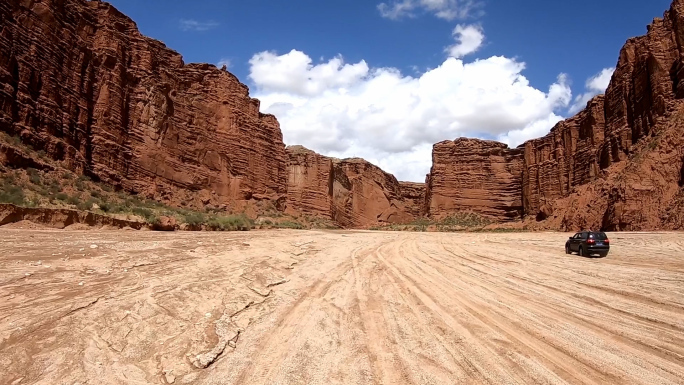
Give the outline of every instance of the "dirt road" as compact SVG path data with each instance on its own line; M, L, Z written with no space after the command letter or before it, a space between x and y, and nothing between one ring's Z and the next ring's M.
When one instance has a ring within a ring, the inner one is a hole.
M585 384L684 384L684 236L680 234L611 234L613 250L607 259L591 259L563 253L566 234L467 234L265 231L245 233L161 233L130 231L48 231L0 230L0 384Z

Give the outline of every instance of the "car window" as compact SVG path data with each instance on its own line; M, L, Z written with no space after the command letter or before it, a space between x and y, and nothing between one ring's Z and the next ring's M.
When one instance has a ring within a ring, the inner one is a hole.
M581 238L583 239L587 239L587 234L588 233L584 232L581 234Z
M595 239L600 240L605 240L607 239L607 235L603 232L596 232L598 233L593 233L592 235Z
M580 233L576 233L573 238L576 239L580 239L581 235Z

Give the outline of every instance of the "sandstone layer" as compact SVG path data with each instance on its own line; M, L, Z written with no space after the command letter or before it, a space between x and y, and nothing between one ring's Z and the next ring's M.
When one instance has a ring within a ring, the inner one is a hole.
M445 141L433 145L433 166L428 177L426 209L429 216L438 220L459 212L475 212L500 221L518 220L522 218L521 184L522 168L522 149L510 149L504 144L492 141L461 138L454 141Z
M662 19L655 19L644 36L629 39L621 51L615 72L606 93L590 100L585 109L573 117L559 123L544 137L529 141L519 149L509 150L504 144L465 140L437 143L433 150L433 169L428 179L426 206L429 216L442 217L458 211L472 211L498 220L526 218L528 222L541 222L537 227L559 229L599 228L607 230L638 230L683 228L684 186L684 113L681 100L684 96L684 0L675 0Z
M147 229L148 225L144 222L132 221L113 218L109 216L101 215L94 213L65 209L43 208L20 207L10 204L4 204L0 203L0 226L23 221L27 221L44 225L55 228L62 229L79 224L90 226L107 226L113 228Z
M60 1L9 0L0 3L0 130L21 137L22 141L77 170L117 187L172 203L188 203L200 196L203 202L230 203L254 199L283 199L287 188L286 156L278 123L275 117L259 113L259 101L249 97L248 88L229 73L207 64L184 64L182 57L159 42L141 35L134 22L107 3L96 1L70 0Z
M681 99L684 95L684 0L675 0L662 19L655 19L644 36L629 39L621 51L614 75L605 94L590 101L585 109L576 116L558 124L547 136L526 143L523 179L523 201L526 214L543 219L551 216L547 226L567 229L585 227L619 230L682 228L684 224L674 207L681 207L682 193L682 168L684 153L684 129Z
M421 216L424 197L424 185L416 183L398 182L394 176L385 172L378 167L362 159L347 159L341 160L320 155L301 146L291 146L286 149L290 159L288 168L289 172L287 203L287 210L292 213L302 213L329 219L344 227L366 227L377 224L390 223L406 223Z

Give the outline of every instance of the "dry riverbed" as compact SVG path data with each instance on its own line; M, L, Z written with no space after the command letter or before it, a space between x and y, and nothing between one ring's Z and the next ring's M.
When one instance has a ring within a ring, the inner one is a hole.
M131 231L67 231L0 229L0 384L576 384L684 384L684 233L610 233L614 250L603 260L563 254L566 233L476 234L263 231L244 233L166 233Z

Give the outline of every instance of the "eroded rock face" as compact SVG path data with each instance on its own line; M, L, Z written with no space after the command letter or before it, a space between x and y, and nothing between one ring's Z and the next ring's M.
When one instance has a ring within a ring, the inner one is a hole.
M172 203L190 201L198 197L216 204L258 198L276 200L285 194L287 187L287 160L278 123L273 116L260 114L258 101L249 97L248 88L229 73L207 64L184 64L181 56L160 42L141 35L134 22L108 4L97 1L69 0L62 1L6 0L0 6L0 129L13 134L74 170L87 173L109 184Z
M332 205L333 159L316 153L301 146L287 146L287 152L289 157L288 176L287 211L291 214L302 213L332 220Z
M523 151L519 149L511 149L504 144L492 141L461 138L454 141L445 141L433 145L433 165L428 179L426 208L430 218L441 219L458 212L474 212L499 221L522 220L522 175Z
M674 213L668 214L682 192L678 182L681 171L684 128L681 117L681 99L684 95L684 66L682 60L684 53L684 0L675 0L663 19L655 19L644 36L629 39L621 51L615 73L605 94L590 101L586 109L574 117L558 124L548 136L526 143L523 185L523 200L526 214L544 218L553 214L548 226L561 229L598 228L614 230L626 230L668 228L682 228Z
M291 146L286 149L290 158L287 209L293 213L303 213L329 219L344 227L367 227L377 224L410 222L422 214L424 186L420 184L398 182L395 177L363 159L349 159L341 160L323 156L299 146Z
M684 194L681 181L684 147L684 112L681 99L684 95L684 0L675 0L663 19L654 19L645 36L629 39L621 51L616 70L605 95L596 96L578 115L557 124L548 135L525 143L521 150L509 150L502 144L463 140L435 144L433 152L433 168L428 182L426 205L431 217L441 217L457 211L469 210L498 219L515 218L521 213L544 228L571 230L583 228L624 230L684 228L684 220L679 212L684 206Z
M600 147L604 143L605 131L605 99L602 95L596 97L589 102L586 108L575 116L559 123L544 137L526 142L524 146L524 161L522 169L522 197L525 214L543 219L552 214L551 205L558 199L568 195L573 186L580 186L596 180L600 173Z

